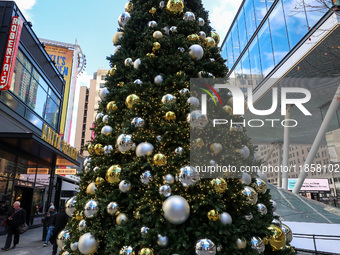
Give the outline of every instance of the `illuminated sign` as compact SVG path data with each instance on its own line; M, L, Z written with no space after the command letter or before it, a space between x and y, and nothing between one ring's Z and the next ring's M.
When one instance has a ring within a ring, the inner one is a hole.
M54 147L61 151L65 154L76 160L77 160L78 155L78 151L73 147L65 141L62 140L58 133L55 132L49 127L45 124L44 124L42 133L41 138L45 141L50 144Z
M0 80L0 90L7 90L10 88L12 79L13 72L14 70L16 57L19 43L21 32L23 21L20 17L15 16L12 18L12 22L10 27L10 31L8 39L4 57L3 64L1 71Z
M64 175L72 175L76 174L77 170L76 172L76 169L70 169L64 168L66 169L57 168L59 169L55 169L55 174Z
M50 57L55 63L56 68L57 68L64 77L65 81L65 87L63 101L63 106L60 124L60 134L63 135L65 130L66 118L67 109L70 90L71 75L72 71L73 53L73 51L66 48L49 45L48 44L44 46L47 53L48 53Z
M49 168L37 168L39 169L33 168L27 168L27 174L36 174L36 170L37 170L37 174L49 174Z
M330 191L328 180L329 179L305 179L300 191ZM288 179L288 190L293 190L295 185L297 181L297 179Z

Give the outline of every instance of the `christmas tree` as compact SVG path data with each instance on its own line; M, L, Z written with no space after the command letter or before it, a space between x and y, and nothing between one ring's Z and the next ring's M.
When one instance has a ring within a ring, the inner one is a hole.
M119 18L120 30L114 35L115 54L108 58L112 67L107 76L106 87L100 91L101 102L94 125L95 137L87 147L90 157L85 160L78 194L66 203L66 212L72 217L66 229L59 233L57 241L59 247L66 254L153 254L166 255L177 254L184 255L201 254L295 254L289 244L292 234L289 228L272 216L276 206L271 199L266 183L259 178L245 174L240 178L232 178L228 173L214 178L204 178L197 169L191 165L190 154L194 151L211 165L223 160L235 166L260 164L253 159L254 149L241 126L232 126L228 129L215 129L216 136L208 139L206 132L211 129L211 124L198 108L200 102L190 90L190 78L226 78L227 70L218 48L219 36L209 25L208 14L204 9L200 0L171 0L167 1L151 0L132 0L126 4L125 11ZM226 93L228 103L220 109L231 118L232 94Z

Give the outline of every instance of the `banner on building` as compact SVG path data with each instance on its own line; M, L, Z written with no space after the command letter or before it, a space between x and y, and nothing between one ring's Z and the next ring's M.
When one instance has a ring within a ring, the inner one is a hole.
M60 135L64 135L65 130L66 116L67 112L68 100L70 92L70 88L72 68L73 56L73 50L68 49L66 48L54 46L46 44L45 49L53 61L54 61L57 68L64 77L66 83L65 84L65 88L63 100L63 105L60 126Z
M3 65L1 70L0 81L0 90L9 90L12 82L12 77L14 70L16 57L22 28L23 22L22 18L15 16L12 19L8 38L4 57L3 61Z

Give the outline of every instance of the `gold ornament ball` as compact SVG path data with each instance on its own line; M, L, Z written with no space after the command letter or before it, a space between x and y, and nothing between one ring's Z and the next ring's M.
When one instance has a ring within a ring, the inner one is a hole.
M125 83L121 81L121 83L120 81L117 85L118 87L122 87L126 84Z
M150 58L151 58L155 57L154 53L147 53L146 56Z
M112 76L114 76L116 72L117 68L115 64L114 67L110 69L109 74Z
M184 76L187 74L183 71L178 71L176 74L176 76Z
M103 146L102 144L96 144L94 147L94 151L96 155L102 155L104 151Z
M178 14L182 13L184 8L184 4L182 0L169 0L166 7L167 11L168 11L173 14Z
M101 184L105 181L102 177L97 177L96 180L96 182L95 182L98 187L100 184Z
M77 212L75 216L75 218L79 221L83 219L83 212Z
M217 193L221 193L225 192L226 189L227 191L227 184L225 180L221 178L218 178L214 179L210 182L216 192Z
M112 101L108 103L106 107L107 112L113 112L117 110L118 108L115 102L113 101Z
M257 203L258 197L258 195L256 191L252 188L248 186L247 186L242 190L242 194L246 197L247 203L252 205Z
M217 46L216 45L216 44L215 40L211 37L207 37L203 42L205 47L209 48Z
M118 41L123 37L124 33L122 32L117 32L113 37L113 43L116 47L118 45Z
M161 44L158 42L154 42L153 45L153 49L158 50L161 48Z
M153 38L158 39L164 38L163 37L163 36L162 32L158 31L155 31L153 34Z
M176 116L174 112L170 111L168 111L165 116L165 119L168 121L175 120L176 118Z
M204 145L204 141L200 138L198 138L194 140L193 143L193 148L198 149L202 149Z
M121 168L119 165L112 165L107 171L106 175L106 179L110 184L114 184L120 182L120 178Z
M272 235L268 237L267 238L268 243L271 247L273 251L277 251L280 250L284 248L286 244L286 240L285 235L281 228L278 226L274 224L271 224L268 228L272 233Z
M136 102L139 101L139 97L137 96L138 95L133 94L129 95L126 99L125 104L130 110Z
M139 251L138 255L154 255L154 253L152 249L148 248L143 248Z
M131 3L130 1L126 3L125 7L125 11L127 12L131 12L133 8L133 3Z
M224 107L223 105L223 110L229 114L230 115L234 114L233 113L233 110L231 106L227 105L225 105Z
M167 158L164 154L158 153L159 154L155 154L153 157L153 160L154 164L158 166L162 166L167 164Z
M192 42L196 41L199 41L200 39L200 37L196 34L192 34L188 36L187 37L189 41L194 41Z
M238 238L236 241L236 245L239 250L241 249L245 249L247 245L247 241L243 238Z
M156 13L157 9L154 7L152 7L149 11L150 14L154 15Z
M216 45L218 45L220 41L220 39L219 34L213 31L211 32L211 36L215 41Z
M128 219L127 215L123 213L119 213L116 219L116 223L119 225L123 224L123 223L128 221Z
M93 144L89 144L87 147L87 149L90 154L93 153L93 146L94 148Z
M208 215L209 220L215 221L219 220L219 216L220 217L218 212L215 210L211 210L210 212L209 210L207 217Z
M223 148L221 144L219 143L213 143L212 145L211 143L210 149L213 153L217 155L218 154L222 151Z
M97 188L96 189L96 184L93 182L92 182L87 186L86 191L86 193L89 194L95 194L95 192Z
M258 193L264 194L267 190L267 185L265 181L260 178L256 178L255 183L253 185Z

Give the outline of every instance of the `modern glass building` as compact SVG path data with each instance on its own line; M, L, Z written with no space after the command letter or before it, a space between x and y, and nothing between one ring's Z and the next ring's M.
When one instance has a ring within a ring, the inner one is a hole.
M270 77L273 72L282 62L286 61L290 54L298 48L304 41L308 40L310 33L316 27L321 25L323 16L329 17L332 13L326 6L322 6L319 0L244 0L226 36L222 45L222 55L227 61L227 65L229 69L229 77L241 79L241 85L252 85L255 89L263 82L265 78Z

